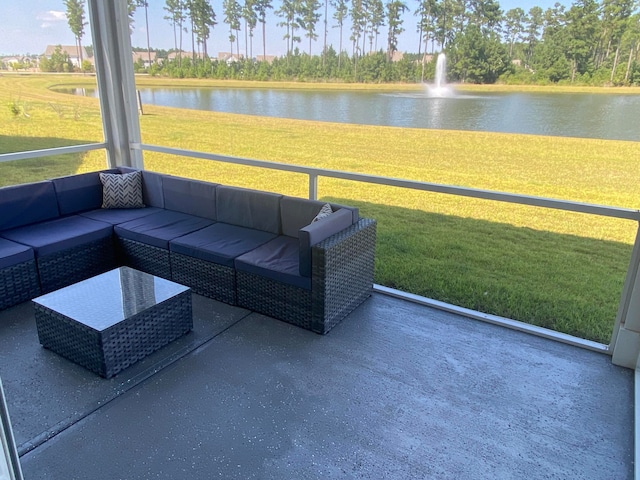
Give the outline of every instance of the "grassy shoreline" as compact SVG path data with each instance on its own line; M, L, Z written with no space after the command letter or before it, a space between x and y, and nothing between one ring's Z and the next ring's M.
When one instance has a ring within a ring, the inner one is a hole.
M424 89L424 84L414 83L386 83L376 84L332 82L257 81L208 79L186 78L155 77L144 74L136 74L136 82L137 86L152 87L176 86L189 87L201 87L263 89L336 90L385 91L419 91ZM476 84L458 84L452 83L451 86L460 91L483 92L500 92L555 93L563 94L570 93L620 94L640 95L640 87L586 86L567 85L497 84L480 85ZM66 75L17 72L4 72L0 75L8 77L38 77L59 79L59 83L52 83L48 87L63 86L83 86L96 85L95 75L71 74Z
M375 282L478 310L532 323L607 343L610 335L637 225L631 222L458 197L321 179L320 196L360 206L363 214L378 219L380 228ZM141 123L144 143L287 163L632 208L640 207L636 185L639 174L640 142L628 142L488 133L376 127L292 120L146 106ZM94 86L95 77L63 76L5 75L0 77L0 153L102 141L102 130L97 99L71 96L49 90L53 86ZM175 157L146 152L144 161L148 169L305 197L308 183L305 176ZM6 185L104 167L104 152L0 163L0 185ZM319 88L385 91L422 88L415 85L363 85L201 81L137 77L138 86L204 86L238 88ZM490 91L524 91L527 87L497 86ZM536 91L568 92L563 88L536 87ZM17 117L9 113L11 104L22 109ZM602 89L604 93L620 93L620 89Z

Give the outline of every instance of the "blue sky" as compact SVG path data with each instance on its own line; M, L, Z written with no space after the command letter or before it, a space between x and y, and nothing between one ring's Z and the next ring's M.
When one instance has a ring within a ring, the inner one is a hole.
M48 44L74 45L74 38L67 25L64 2L60 0L23 0L19 1L1 0L0 8L0 55L35 53L42 54ZM167 49L174 48L173 31L169 24L163 17L166 13L163 9L165 0L149 0L149 28L151 47ZM222 24L222 0L211 0L219 24L215 26L208 44L209 54L214 55L219 51L229 51L228 31L226 25ZM286 51L285 43L282 39L284 32L275 26L278 20L272 17L267 19L267 54L283 55ZM416 52L418 39L416 31L416 20L413 15L405 14L405 32L401 35L398 47L400 51ZM557 0L528 0L524 1L504 0L499 3L504 11L517 7L527 10L536 4L544 9L554 5ZM132 39L132 46L146 47L146 33L143 9L136 14ZM260 23L255 33L253 55L262 54ZM338 47L338 29L329 28L328 42ZM312 53L318 54L322 47L322 34L312 47ZM378 43L378 47L384 47L386 43L386 31L383 27ZM92 44L90 33L88 28L83 39L83 44ZM417 0L405 0L412 12L416 9ZM308 40L303 38L300 48L305 51L308 49ZM240 52L244 53L244 33L240 41ZM183 48L189 51L190 40L185 39ZM344 45L348 42L348 32L344 31ZM570 1L559 1L568 6Z

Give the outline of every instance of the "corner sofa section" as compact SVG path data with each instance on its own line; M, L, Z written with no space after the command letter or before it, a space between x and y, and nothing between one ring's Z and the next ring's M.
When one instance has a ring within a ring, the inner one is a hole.
M0 238L29 248L33 253L37 274L38 292L46 293L109 269L115 265L111 225L77 215L74 206L66 204L64 192L58 195L54 181L46 181L29 184L9 187L0 189ZM86 206L90 208L94 206L87 201Z
M373 281L376 227L375 220L359 218L358 209L332 204L330 215L313 222L324 203L267 192L220 185L142 170L142 191L145 208L103 209L99 171L0 189L0 309L124 264L187 285L196 293L271 316L322 334L327 332L370 295ZM130 173L136 170L122 168L105 173Z

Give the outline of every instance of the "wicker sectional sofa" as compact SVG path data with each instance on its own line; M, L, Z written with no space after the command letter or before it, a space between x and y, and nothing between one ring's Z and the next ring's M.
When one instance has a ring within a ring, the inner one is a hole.
M331 204L331 214L312 222L325 203L265 192L221 185L151 172L120 168L102 172L116 175L135 174L141 177L143 208L103 208L103 186L98 171L23 185L0 188L0 308L4 308L121 265L125 265L187 285L198 294L265 314L322 334L327 332L369 296L372 290L376 232L376 221L359 217L358 209Z

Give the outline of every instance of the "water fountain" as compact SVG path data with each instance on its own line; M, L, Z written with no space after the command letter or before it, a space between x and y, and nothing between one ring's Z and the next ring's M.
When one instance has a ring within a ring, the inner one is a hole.
M451 87L447 86L446 79L446 56L444 52L438 55L436 63L436 69L434 83L433 85L427 85L427 95L430 97L442 98L451 97L455 95L454 91Z

